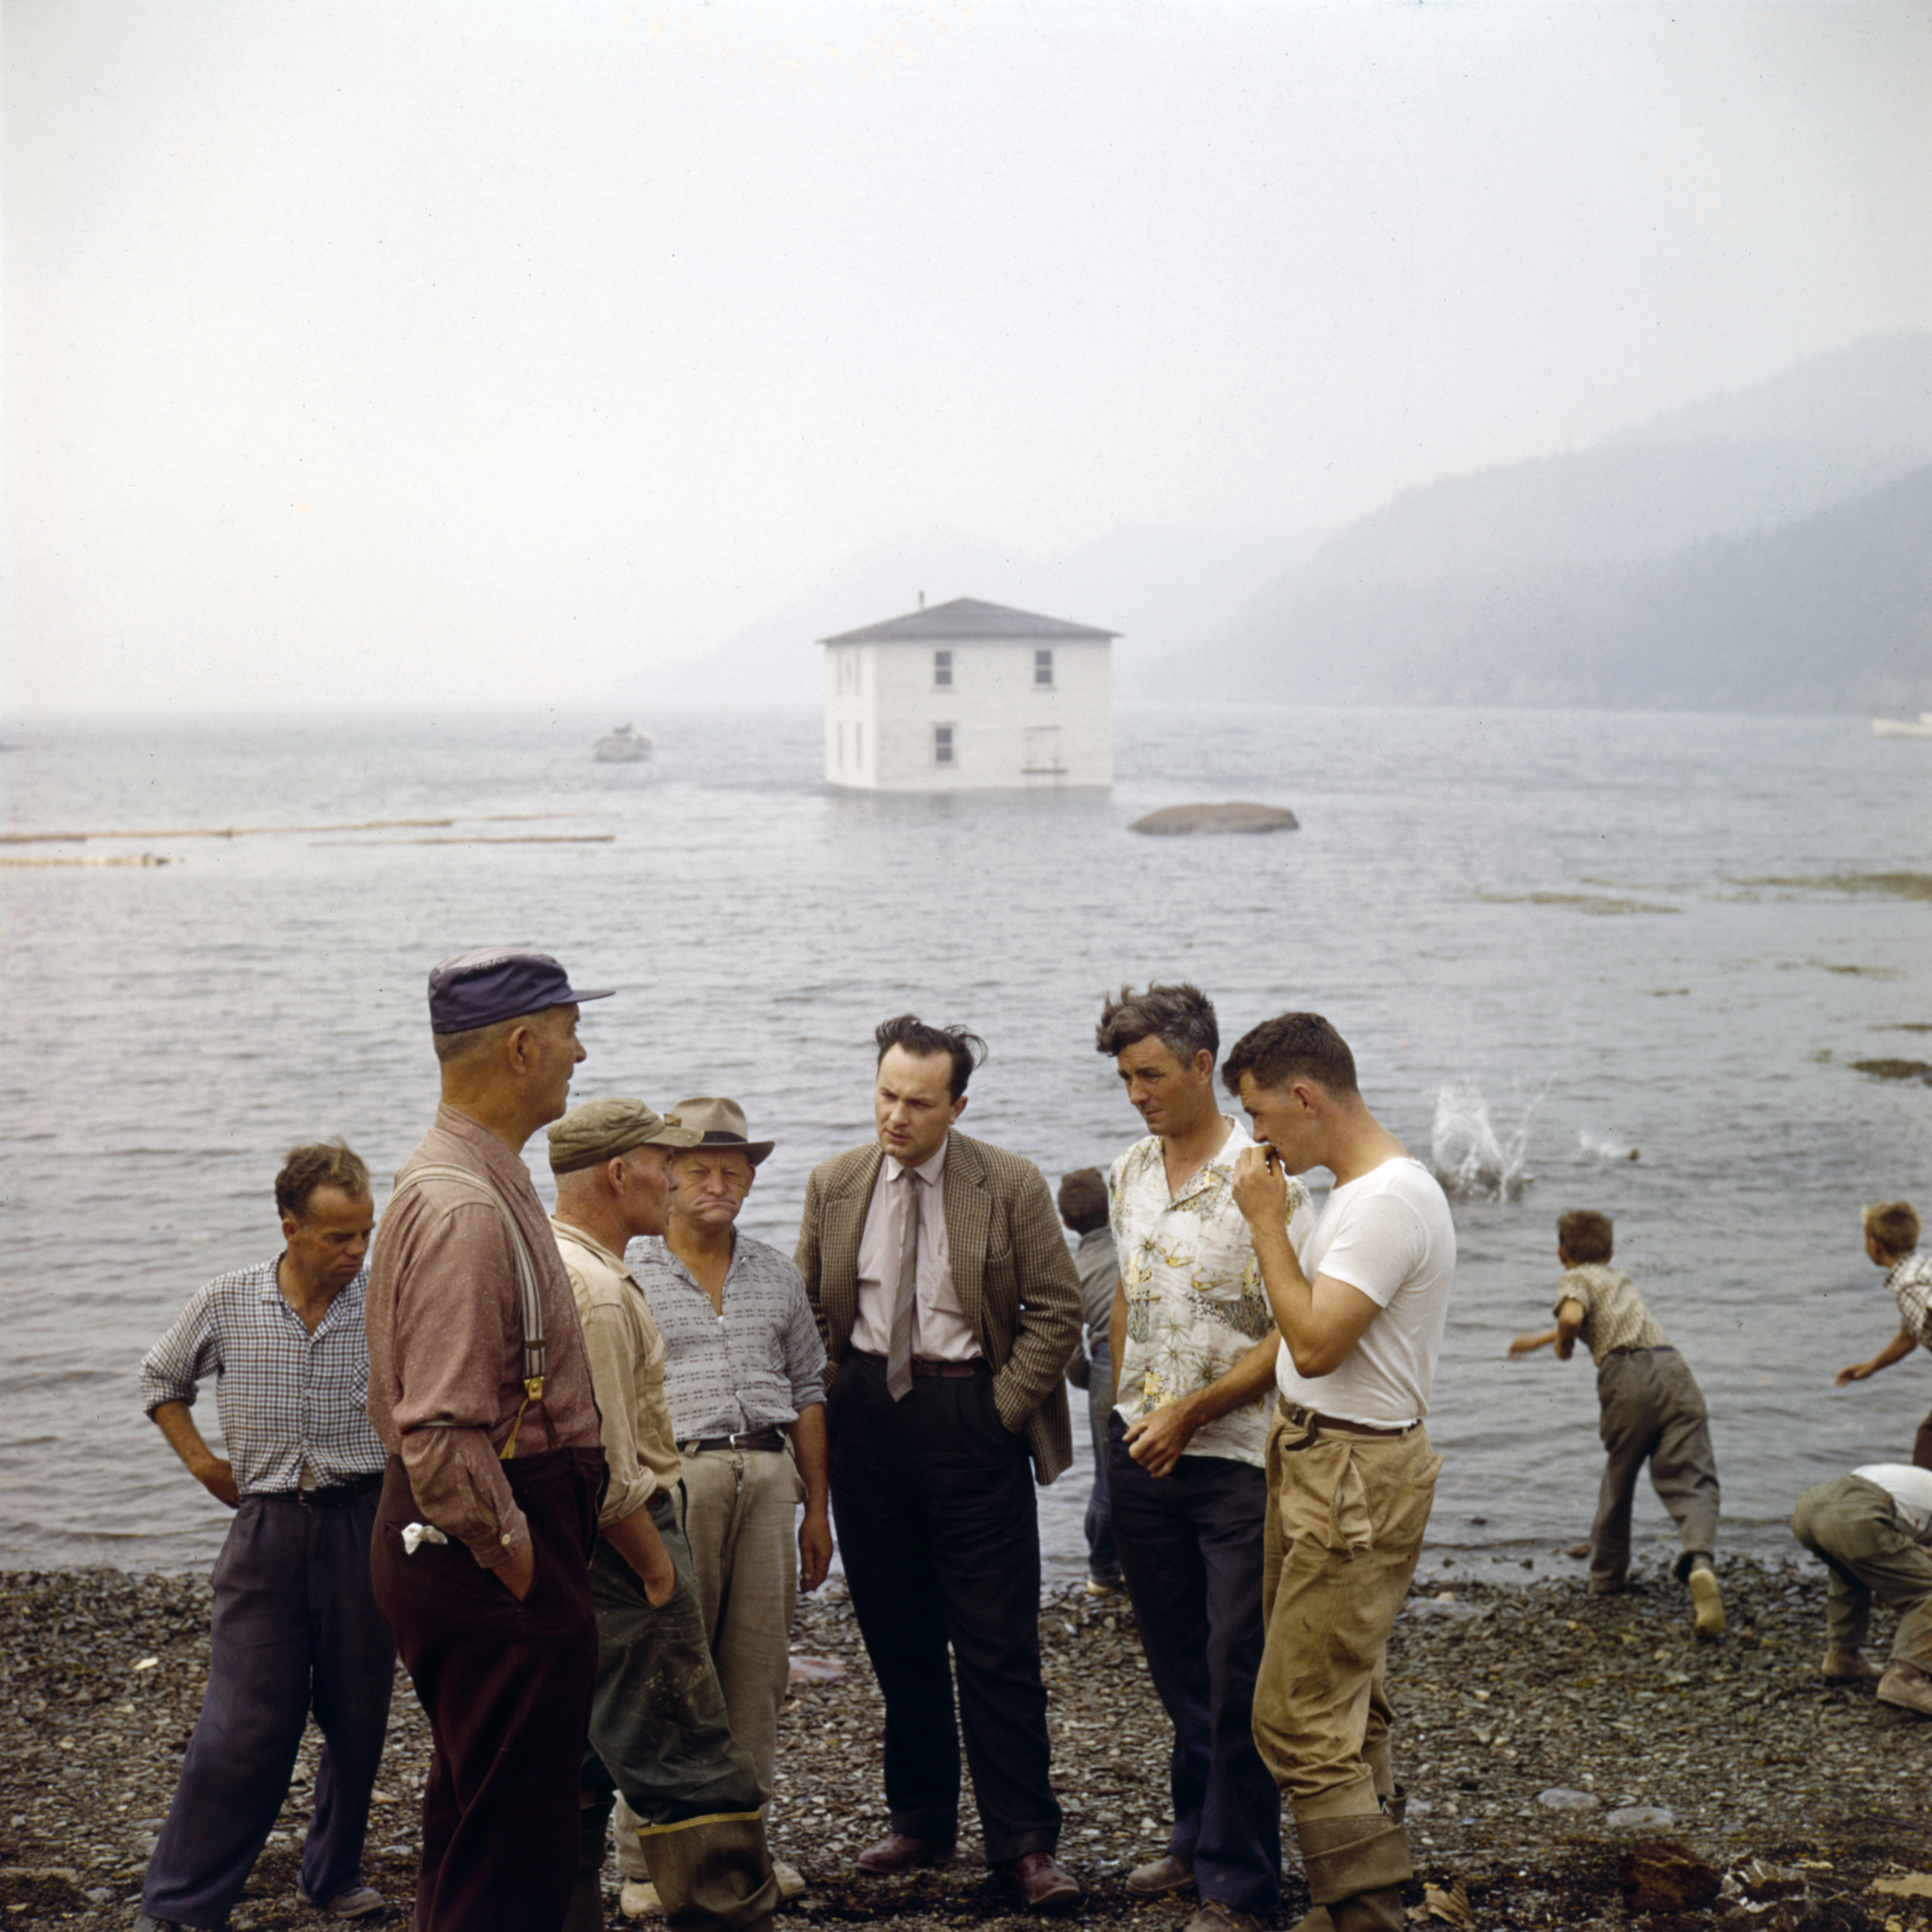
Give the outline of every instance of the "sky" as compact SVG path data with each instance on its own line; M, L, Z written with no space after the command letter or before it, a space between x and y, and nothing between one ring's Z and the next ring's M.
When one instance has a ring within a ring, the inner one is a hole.
M749 0L8 0L4 32L4 620L0 724L39 714L566 703L639 669L716 647L865 548L911 530L958 530L1038 554L1133 525L1283 533L1340 525L1414 482L1563 450L1876 332L1932 325L1932 5L1557 5L1189 0L761 4Z

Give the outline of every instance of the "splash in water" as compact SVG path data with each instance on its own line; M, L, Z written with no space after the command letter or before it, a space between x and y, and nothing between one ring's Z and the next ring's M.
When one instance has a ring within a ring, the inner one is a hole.
M1535 1178L1526 1169L1527 1145L1533 1123L1548 1090L1547 1085L1525 1103L1519 1124L1502 1134L1492 1122L1488 1100L1474 1086L1444 1086L1437 1091L1431 1140L1433 1171L1449 1196L1465 1199L1513 1199Z
M1640 1148L1608 1134L1600 1134L1585 1127L1578 1131L1579 1160L1585 1162L1601 1162L1634 1161L1640 1159Z

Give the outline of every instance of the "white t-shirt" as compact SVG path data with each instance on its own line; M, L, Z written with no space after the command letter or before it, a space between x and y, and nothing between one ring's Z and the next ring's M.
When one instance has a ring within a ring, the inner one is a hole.
M1887 1491L1891 1495L1899 1518L1918 1541L1924 1541L1932 1524L1932 1471L1909 1465L1883 1464L1859 1467L1853 1474Z
M1455 1230L1446 1197L1433 1175L1412 1158L1397 1157L1331 1192L1311 1232L1297 1251L1302 1271L1310 1283L1323 1274L1362 1291L1382 1309L1340 1366L1325 1376L1307 1377L1297 1373L1285 1341L1278 1355L1277 1384L1289 1402L1335 1417L1382 1426L1403 1426L1424 1416L1444 1327L1456 1255Z

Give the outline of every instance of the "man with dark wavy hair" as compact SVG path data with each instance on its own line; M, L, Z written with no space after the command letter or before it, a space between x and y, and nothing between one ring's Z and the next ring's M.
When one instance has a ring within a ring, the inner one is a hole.
M1079 1904L1080 1888L1054 1857L1061 1817L1053 1790L1038 1627L1041 1566L1033 1477L1050 1483L1073 1459L1064 1373L1080 1332L1079 1281L1042 1175L1033 1163L957 1132L970 1076L987 1052L977 1036L903 1015L879 1025L874 1101L877 1141L819 1165L808 1181L796 1260L827 1346L831 1504L855 1611L886 1701L885 1779L891 1832L857 1860L865 1873L899 1874L955 1856L961 1726L990 1863L1025 1908L1062 1911Z
M343 1919L380 1912L386 1901L361 1879L360 1857L391 1701L395 1649L371 1590L370 1547L385 1454L365 1414L368 1365L363 1327L364 1263L375 1215L365 1164L341 1141L291 1149L275 1185L285 1247L275 1259L216 1278L200 1290L142 1365L142 1405L192 1476L235 1516L213 1573L214 1601L208 1686L172 1807L144 1876L140 1929L225 1925L279 1815L311 1706L324 1739L297 1890ZM199 1380L212 1374L226 1456L216 1457L192 1418Z

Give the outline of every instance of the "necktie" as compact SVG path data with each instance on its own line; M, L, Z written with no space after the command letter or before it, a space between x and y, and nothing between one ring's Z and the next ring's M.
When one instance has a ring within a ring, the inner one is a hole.
M912 1384L911 1351L917 1291L920 1178L911 1169L901 1170L899 1184L902 1195L899 1282L893 1307L887 1362L887 1390L896 1403L908 1393Z

